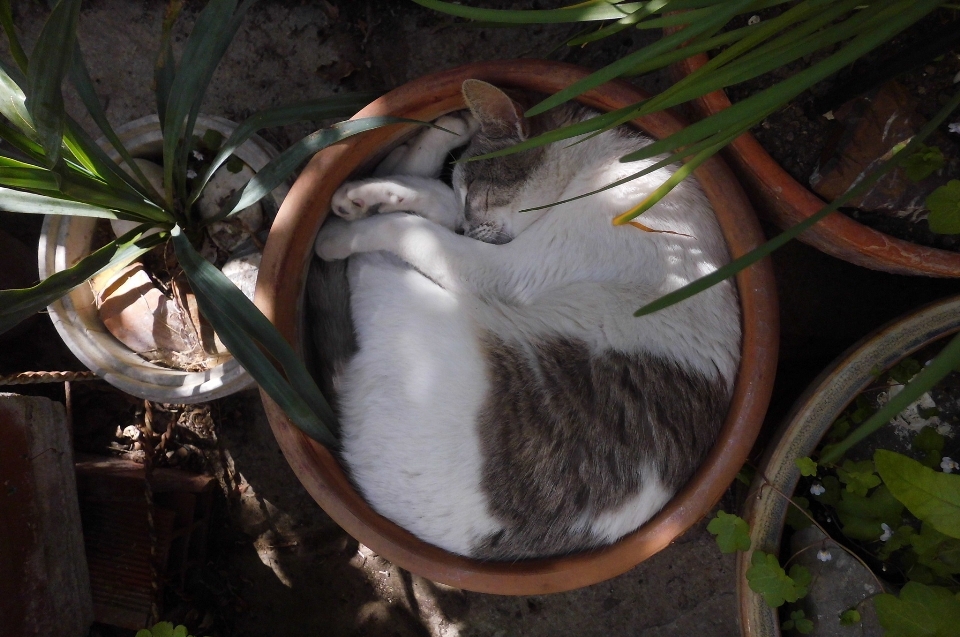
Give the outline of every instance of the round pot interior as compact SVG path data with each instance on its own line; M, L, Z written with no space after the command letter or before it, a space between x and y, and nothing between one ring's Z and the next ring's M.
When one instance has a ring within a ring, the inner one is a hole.
M319 505L351 535L397 565L435 581L470 590L504 594L539 594L573 589L619 575L666 546L712 508L737 473L759 431L772 388L778 341L777 301L770 263L764 260L736 277L741 299L743 330L742 361L729 414L714 449L691 481L654 519L613 545L590 552L554 558L511 562L483 562L448 553L425 543L373 511L356 492L333 454L297 430L267 395L260 391L275 435L292 468ZM303 171L281 208L266 245L256 297L257 304L291 343L300 348L302 293L316 233L329 210L330 196L347 177L412 130L408 125L374 130L319 153ZM465 79L481 79L505 88L520 88L551 94L587 75L587 70L566 64L534 60L475 63L415 80L381 97L355 116L394 115L429 121L451 111L465 108L459 87ZM715 209L732 254L739 256L764 241L748 201L733 176L718 158L704 164L696 174ZM636 88L624 83L609 83L582 96L582 103L602 111L615 109L643 98ZM653 137L661 137L683 126L673 115L662 113L636 123Z
M750 589L745 578L754 549L779 555L788 506L786 499L779 494L793 494L801 476L794 459L811 456L836 419L858 395L875 381L877 369L886 370L919 349L960 330L960 295L929 305L886 326L856 344L816 379L798 400L774 437L776 444L766 452L751 490L757 496L748 499L744 516L751 530L751 550L738 555L738 591L742 631L745 637L779 637L781 633L777 610L769 607L760 595ZM763 488L763 476L770 487Z
M858 222L840 212L834 212L799 236L800 240L821 251L848 262L868 268L897 274L942 277L960 277L960 253L922 246L882 233ZM798 182L775 161L751 133L747 132L736 139L723 151L753 198L759 213L784 229L794 226L821 210L827 203ZM730 107L731 103L725 92L720 90L694 100L692 104L701 117L708 117ZM684 76L700 68L710 59L702 53L676 64L674 68Z
M254 381L233 358L208 370L200 372L189 372L156 365L137 355L109 333L99 316L90 285L84 283L48 307L49 315L64 342L82 363L112 385L130 394L157 402L172 403L193 403L216 399L255 386ZM92 218L49 215L44 220L39 249L39 266L41 279L71 266L90 253L97 220ZM130 122L115 131L134 157L149 157L160 155L162 151L162 139L158 116L152 115ZM235 154L254 170L260 170L277 152L259 138L255 137L238 148ZM208 129L218 130L226 139L237 125L225 119L200 115L195 128L200 136ZM288 190L285 184L272 191L267 207L271 213L276 210ZM102 139L99 144L115 162L120 155Z

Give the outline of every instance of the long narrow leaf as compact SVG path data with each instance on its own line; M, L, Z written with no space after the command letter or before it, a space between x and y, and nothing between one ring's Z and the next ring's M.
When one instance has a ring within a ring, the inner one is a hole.
M162 130L165 123L166 111L171 91L176 75L176 66L172 46L172 33L173 27L183 7L183 0L169 0L165 13L162 27L160 49L154 70L155 93L158 115Z
M254 379L277 403L297 426L312 438L331 448L335 448L339 445L333 432L337 430L335 415L300 359L283 337L255 305L218 270L199 255L177 226L172 233L177 257L190 281L201 311L235 358ZM286 379L260 349L258 343L278 362L284 371Z
M79 14L80 0L60 0L47 20L34 47L29 64L27 76L26 105L39 136L39 141L44 149L46 164L52 168L57 164L60 157L65 113L61 87L71 63Z
M142 233L147 227L141 226L92 253L70 268L53 274L31 288L0 290L0 334L10 329L24 319L43 309L75 288L108 267L131 262L166 238L158 234L143 237Z
M734 275L772 253L772 252L804 232L821 220L870 188L886 174L917 149L922 141L926 139L960 104L960 91L923 128L901 151L872 171L855 186L816 213L760 246L710 274L700 278L643 306L635 312L634 316L640 317L655 312L684 300Z
M32 141L38 141L38 135L31 116L25 105L25 95L21 87L21 83L26 84L26 77L15 77L20 74L0 61L0 113L24 135Z
M457 17L494 22L516 24L537 24L560 23L620 19L641 7L642 3L623 3L615 5L605 0L594 0L552 10L499 10L474 8L437 0L414 0L418 5Z
M84 203L56 198L48 196L0 187L0 206L3 210L21 213L71 215L112 219L119 218L114 211Z
M212 75L211 65L215 66L219 61L218 53L224 29L236 7L236 0L211 0L200 13L185 46L179 68L171 86L163 124L164 137L163 154L165 196L168 206L172 207L175 187L174 176L176 165L176 152L178 144L183 142L188 118L195 101L202 98L208 74Z
M10 0L0 0L0 24L7 36L11 54L22 73L27 73L28 65L27 57L20 43L14 27Z
M731 0L714 9L711 17L689 26L633 53L629 54L567 87L542 101L526 111L525 116L531 116L544 112L602 84L617 78L648 59L653 58L674 48L696 35L718 29L727 23L729 19L738 13L742 7L747 6L756 0Z
M887 423L933 387L960 364L960 334L953 337L947 346L914 378L895 396L891 397L887 403L843 440L835 444L825 447L819 460L820 464L834 464L852 447Z
M205 172L198 181L187 205L191 205L198 199L201 192L217 169L229 158L231 154L253 135L264 128L280 126L299 122L321 120L336 117L350 116L378 96L376 92L364 92L339 95L263 110L243 121L221 146Z
M111 126L98 98L78 44L74 48L70 73L71 81L91 117L114 149L118 152L121 159L131 169L140 188L135 190L144 195L158 205L163 205L162 197L149 182ZM105 179L118 176L110 168L110 173L97 165L94 154L88 149L84 149L86 155L99 176ZM121 185L126 188L128 183L125 179L118 182L114 181L114 186ZM83 148L82 142L78 141L78 145Z
M223 206L218 214L211 221L224 218L257 202L288 178L304 161L320 150L345 139L369 130L395 124L415 124L423 126L433 126L429 123L411 119L385 116L379 116L341 122L308 135L293 145L270 162L253 177L242 190L237 191Z

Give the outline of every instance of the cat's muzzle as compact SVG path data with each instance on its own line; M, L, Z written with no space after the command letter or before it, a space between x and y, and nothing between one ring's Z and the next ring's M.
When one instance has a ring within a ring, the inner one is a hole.
M490 223L486 223L470 228L466 228L464 233L467 237L487 243L498 245L509 243L514 238L503 230L502 226Z

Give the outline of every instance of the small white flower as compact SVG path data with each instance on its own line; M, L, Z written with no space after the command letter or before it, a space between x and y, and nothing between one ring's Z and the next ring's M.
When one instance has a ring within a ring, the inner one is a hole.
M193 179L197 177L197 175L196 171L192 169L188 169L186 175L188 179Z
M893 533L891 528L887 523L882 523L881 526L883 532L879 539L884 542L886 542L892 537Z
M825 487L821 483L817 482L810 486L810 493L817 496L821 495L826 491Z
M954 460L949 457L943 457L941 461L940 466L944 473L951 473L955 470L960 470L960 463Z
M196 160L201 161L204 159L203 155L197 150L193 150L192 153L193 156Z
M753 25L758 24L761 20L760 16L758 15L754 15L748 19L748 23L747 24L752 26Z
M822 562L827 562L832 559L832 555L829 551L825 549L821 549L817 554L817 559Z
M948 126L948 131L951 133L960 134L960 122L953 122L955 123L950 123Z

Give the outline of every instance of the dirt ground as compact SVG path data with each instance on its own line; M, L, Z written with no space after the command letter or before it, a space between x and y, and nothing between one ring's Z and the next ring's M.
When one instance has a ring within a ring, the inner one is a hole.
M187 623L194 633L218 636L399 636L616 635L730 637L738 634L733 557L720 554L702 522L662 552L616 579L573 592L546 596L512 597L470 593L435 584L391 565L341 531L303 490L274 441L256 392L245 392L210 406L217 442L204 452L221 485L207 565L192 573L184 590L167 590L165 619ZM263 0L253 8L213 80L203 111L238 121L264 107L357 89L388 89L419 76L472 61L544 56L597 68L640 44L641 32L628 31L597 46L571 49L559 45L577 29L562 25L515 30L469 27L405 1L330 1ZM891 276L859 269L795 244L782 250L774 261L781 287L783 324L782 357L765 440L807 383L835 356L878 325L922 303L960 290L958 283ZM109 119L117 125L153 112L152 69L165 3L158 0L89 0L81 11L80 42ZM48 321L42 316L14 338L1 340L0 373L44 369L80 369L79 363L63 348ZM111 433L137 407L96 382L76 395L88 392L87 408L98 410L91 418ZM28 52L46 14L42 2L15 2L13 11ZM316 127L307 124L266 131L262 136L283 148ZM26 243L36 245L37 220L9 220L5 215L0 221ZM174 47L179 52L201 3L189 0ZM544 1L471 3L505 7L554 6ZM63 399L62 385L22 390ZM652 93L666 85L664 75L638 81ZM71 97L69 107L90 131L94 127ZM127 634L99 626L92 634L104 637ZM722 503L728 509L736 505L733 494Z

